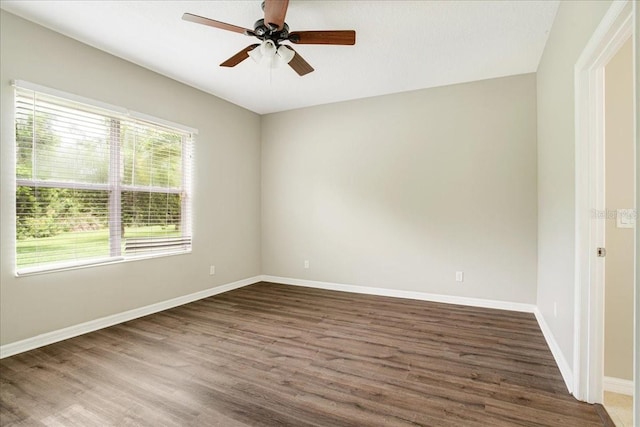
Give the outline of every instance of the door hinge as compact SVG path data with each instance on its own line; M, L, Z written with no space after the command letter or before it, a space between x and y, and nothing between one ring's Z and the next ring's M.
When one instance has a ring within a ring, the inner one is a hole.
M602 247L598 247L600 248L597 248L597 256L600 257L605 257L606 255L606 249Z

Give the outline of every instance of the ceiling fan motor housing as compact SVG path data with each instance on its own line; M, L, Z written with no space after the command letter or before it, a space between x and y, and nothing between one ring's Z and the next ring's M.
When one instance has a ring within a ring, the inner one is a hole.
M254 35L261 40L271 40L278 45L278 42L285 40L289 37L289 26L285 23L281 30L273 30L265 24L264 19L260 19L255 22L254 27L253 35Z

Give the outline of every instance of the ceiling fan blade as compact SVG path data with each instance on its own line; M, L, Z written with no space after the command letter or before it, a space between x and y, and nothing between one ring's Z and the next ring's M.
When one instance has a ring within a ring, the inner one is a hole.
M284 26L285 19L288 6L289 0L264 0L264 20L265 24L272 27L272 29L282 29Z
M288 46L285 47L291 50L296 54L294 56L288 64L293 69L301 76L303 76L309 73L314 71L313 67L302 58L295 50Z
M356 34L354 30L338 30L336 31L298 31L290 33L288 40L296 44L314 44L337 45L354 45L356 40Z
M243 34L247 34L251 33L251 30L241 27L207 18L189 13L184 13L182 17L183 20L213 27Z
M259 44L254 44L248 46L225 61L219 65L225 67L233 67L237 65L249 57L248 52L259 46Z

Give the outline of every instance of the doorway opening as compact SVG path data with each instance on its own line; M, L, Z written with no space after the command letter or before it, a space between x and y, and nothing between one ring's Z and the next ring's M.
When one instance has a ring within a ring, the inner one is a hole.
M633 41L629 37L604 67L604 184L605 200L604 225L606 256L604 260L604 319L603 374L604 406L618 427L633 426L632 413L633 379L634 293L634 225L636 217L634 207L634 140L633 117L634 113L633 98L634 87L633 66Z
M611 387L611 380L605 381L605 363L615 360L615 356L605 357L605 335L609 341L618 331L605 333L605 315L613 310L605 308L605 284L607 280L604 256L606 247L607 217L617 221L618 209L629 209L636 213L635 188L635 151L634 143L635 95L632 78L630 94L631 112L630 126L627 130L631 136L631 154L625 154L631 162L631 202L624 200L625 208L615 203L614 214L609 214L608 207L607 193L606 172L613 167L606 163L607 130L611 130L612 122L605 123L607 94L605 90L606 68L627 43L633 48L634 19L634 1L620 1L613 3L582 53L575 67L576 113L576 234L575 333L573 369L574 377L573 391L576 398L593 403L603 403L604 386ZM631 356L631 365L638 356L638 344L634 339L634 321L638 309L633 305L635 300L633 279L637 269L637 260L635 254L635 236L633 229L626 236L631 235L632 242L631 247L631 283L626 279L621 280L631 287L631 296L627 296L631 305L631 343L626 342L625 357ZM632 389L638 373L632 373L630 382L623 383ZM615 371L608 371L629 378L628 371ZM631 52L631 76L635 76L635 66ZM610 303L615 301L614 287L609 294ZM609 232L610 244L615 234L612 228ZM608 278L611 286L619 279ZM615 264L612 260L608 267L611 271ZM621 250L617 248L613 251L619 256ZM609 146L614 141L610 135Z

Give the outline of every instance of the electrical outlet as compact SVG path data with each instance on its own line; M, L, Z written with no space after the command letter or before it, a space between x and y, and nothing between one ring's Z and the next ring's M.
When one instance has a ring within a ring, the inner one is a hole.
M455 276L455 280L458 282L463 282L464 280L464 273L461 271L457 271Z
M215 266L213 265L210 266L209 274L211 275L215 275Z
M309 268L309 260L304 260L304 268L307 269Z

